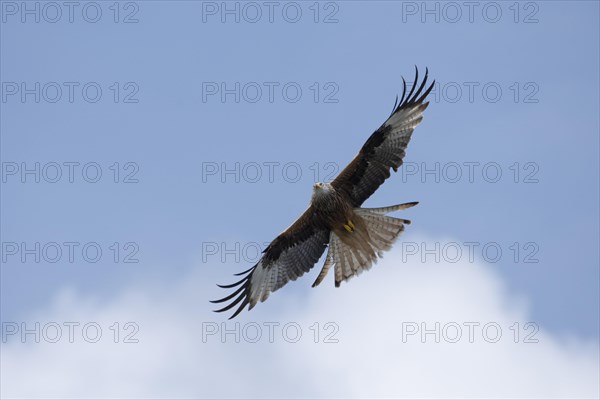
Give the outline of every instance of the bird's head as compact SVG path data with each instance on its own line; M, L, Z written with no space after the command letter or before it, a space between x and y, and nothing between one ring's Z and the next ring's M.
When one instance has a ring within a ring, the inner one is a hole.
M332 189L332 185L328 183L318 182L313 185L313 190L312 199L313 201L327 195Z

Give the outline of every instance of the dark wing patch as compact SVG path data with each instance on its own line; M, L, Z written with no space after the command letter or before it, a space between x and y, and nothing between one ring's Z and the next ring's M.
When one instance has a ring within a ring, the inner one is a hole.
M236 316L249 304L249 311L260 301L265 301L271 293L284 286L287 282L295 280L310 270L319 259L326 248L329 240L329 232L315 212L311 205L300 218L274 240L270 244L263 252L263 256L255 266L245 271L234 275L245 275L241 280L229 285L217 285L226 289L237 288L233 293L221 299L210 302L215 303L221 303L234 299L231 303L215 312L224 312L240 304L230 319Z
M428 75L427 68L425 77L417 89L418 81L418 69L412 88L406 97L406 83L403 78L403 93L399 103L397 98L391 114L381 127L372 134L352 161L336 178L332 183L335 189L345 192L350 199L354 207L358 207L375 192L380 185L390 176L390 168L396 171L402 164L405 151L414 129L422 120L422 113L428 107L429 102L422 103L433 88L435 81L424 91Z

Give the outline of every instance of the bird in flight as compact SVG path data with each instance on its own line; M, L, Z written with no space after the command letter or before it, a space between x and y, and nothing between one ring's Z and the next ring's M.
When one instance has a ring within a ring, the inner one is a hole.
M255 266L235 275L244 277L232 284L218 286L225 289L235 289L233 293L212 303L232 302L215 312L223 312L238 306L230 319L236 317L247 304L250 311L259 301L265 301L270 294L309 271L320 258L328 246L328 251L322 269L312 286L316 287L323 281L330 268L334 265L335 286L368 269L389 249L410 221L389 216L388 213L415 206L418 202L413 202L378 208L360 208L364 201L369 198L388 177L402 165L406 147L416 126L422 121L422 115L429 103L424 101L433 88L435 80L426 88L428 73L427 68L423 81L418 86L418 68L412 88L406 96L406 82L403 78L403 93L399 102L398 97L390 116L369 138L349 165L330 183L315 183L309 207L293 224L270 243Z

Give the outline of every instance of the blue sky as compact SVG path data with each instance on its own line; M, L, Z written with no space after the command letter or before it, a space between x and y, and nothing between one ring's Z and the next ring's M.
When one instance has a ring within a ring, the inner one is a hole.
M414 221L394 249L406 251L397 269L434 264L453 266L443 249L463 251L459 264L484 265L507 290L506 298L526 305L528 318L558 340L599 341L599 7L597 2L476 3L474 10L433 2L321 2L277 3L269 22L269 8L262 3L225 3L239 15L225 13L221 2L164 1L121 2L117 16L113 2L78 3L70 23L68 7L60 7L61 17L43 3L2 2L1 49L1 149L2 321L31 321L67 290L93 300L100 309L137 290L160 298L192 273L201 283L191 306L201 320L222 318L211 314L209 300L222 294L213 284L229 282L232 274L252 266L241 250L270 241L305 209L315 180L325 180L351 160L365 140L387 118L403 77L412 82L415 64L438 82L422 124L416 129L405 158L405 170L394 175L365 204L379 206L419 200L420 204L402 215ZM305 305L314 294L312 275L287 286L258 307L261 317L278 314L293 320L295 305L282 299L293 298ZM367 285L370 272L348 283L348 289ZM39 22L22 10L23 4L39 8ZM38 162L40 183L22 168L35 169ZM65 242L75 242L72 263ZM325 281L325 293L335 295L332 282ZM376 290L395 291L395 285L390 282ZM99 261L91 262L98 247L103 252ZM461 290L476 293L478 288L462 285ZM475 260L467 260L471 245ZM57 164L62 177L54 179Z

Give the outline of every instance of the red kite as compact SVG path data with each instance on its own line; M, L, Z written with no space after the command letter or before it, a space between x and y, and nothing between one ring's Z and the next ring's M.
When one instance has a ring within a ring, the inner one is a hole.
M271 242L256 265L235 276L245 275L240 281L229 285L217 285L226 289L238 287L232 294L212 303L221 303L234 299L231 303L215 312L226 311L241 303L230 319L236 317L247 304L250 311L259 301L265 301L270 294L309 271L329 247L324 265L312 287L317 286L325 277L331 266L335 266L335 286L371 267L392 245L410 221L385 215L391 212L415 206L417 202L406 203L382 208L359 208L391 174L390 169L396 171L402 164L406 148L414 129L422 120L422 115L429 103L423 102L434 86L435 81L424 91L429 71L416 91L419 76L417 70L413 86L406 97L406 83L403 78L403 93L399 103L397 98L391 115L368 139L352 162L330 183L316 183L313 187L313 193L309 207L291 226Z

